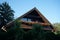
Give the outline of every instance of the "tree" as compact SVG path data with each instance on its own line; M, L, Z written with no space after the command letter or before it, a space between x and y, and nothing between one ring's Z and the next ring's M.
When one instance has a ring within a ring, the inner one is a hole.
M60 23L54 23L53 25L56 31L60 31Z
M33 27L32 32L34 39L32 40L44 40L45 31L44 33L43 28L43 26L39 24L34 24Z
M21 27L21 22L18 21L20 20L15 20L14 22L14 26L13 26L8 29L7 30L7 34L6 32L7 36L6 34L7 38L6 36L7 39L5 40L23 40L23 36L24 32L22 28Z
M23 40L44 40L44 38L43 38L45 34L44 34L43 30L43 26L39 24L33 24L32 29L23 34Z
M6 32L2 30L0 30L0 40L17 40L22 39L22 34L24 34L23 30L20 28L20 24L22 23L17 21L19 20L15 20L14 22L14 26L13 26L6 30L8 31Z
M50 32L46 32L45 37L46 40L56 40L56 35L52 32L48 31Z
M14 12L11 8L7 2L3 2L5 3L0 4L0 28L5 25L9 22L13 20L14 18L14 13L13 15Z
M15 40L43 40L44 38L43 38L45 34L44 34L44 32L43 32L43 26L40 25L39 24L34 24L32 29L26 32L25 30L23 30L22 28L20 28L20 26L18 26L20 24L16 22L16 28L15 29L13 28L15 30L15 32L13 31L13 34L15 34L14 37L15 37ZM12 29L11 29L12 32ZM16 34L15 33L16 33ZM12 36L13 37L13 36Z

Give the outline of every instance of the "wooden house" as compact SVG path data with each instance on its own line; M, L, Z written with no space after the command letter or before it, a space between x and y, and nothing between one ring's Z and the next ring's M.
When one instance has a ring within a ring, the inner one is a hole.
M36 23L42 25L45 31L46 30L52 31L53 30L53 26L52 25L41 13L42 12L38 12L40 11L36 8L34 8L32 9L26 13L16 19L16 20L20 20L22 22L21 27L21 28L28 29L32 29L32 25ZM8 26L12 24L10 23L13 23L13 21L7 24Z

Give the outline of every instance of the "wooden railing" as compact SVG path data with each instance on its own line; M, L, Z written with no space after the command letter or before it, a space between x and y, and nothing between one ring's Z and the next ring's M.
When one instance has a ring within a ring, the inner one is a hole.
M21 24L21 28L32 29L32 26L27 25L23 24Z
M35 22L31 22L19 21L23 23L21 26L21 28L32 29L33 26L31 26L28 24L36 24L36 23L40 24L44 26L48 26L49 27L50 24L46 23L41 23ZM44 28L43 26L44 30L53 30L51 28ZM26 25L27 23L28 25Z
M30 24L36 24L47 25L51 25L49 23L45 23L35 22L29 22L21 21L19 22Z
M32 29L33 26L29 26L29 25L22 24L21 27L22 28L28 29ZM43 27L44 30L53 30L50 28L45 28Z

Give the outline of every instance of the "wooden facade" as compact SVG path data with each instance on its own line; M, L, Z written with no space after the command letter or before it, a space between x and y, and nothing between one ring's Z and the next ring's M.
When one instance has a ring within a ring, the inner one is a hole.
M42 13L37 10L39 9L34 8L32 9L23 15L17 18L16 20L20 20L22 22L21 27L22 28L28 29L32 29L32 25L36 23L42 25L45 31L46 30L51 30L52 32L53 28L52 24L41 14ZM12 24L13 22L14 21L11 22L7 24L8 26Z
M21 27L27 29L32 29L32 25L37 23L38 24L42 25L45 31L46 30L53 30L53 26L52 25L41 13L42 12L38 12L40 11L36 8L34 8L32 9L23 15L18 18L16 18L22 22L22 23Z

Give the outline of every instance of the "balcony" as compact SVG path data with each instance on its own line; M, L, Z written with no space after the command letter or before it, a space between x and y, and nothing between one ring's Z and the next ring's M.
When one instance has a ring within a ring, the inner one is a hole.
M21 28L30 29L32 29L33 26L28 25L24 24L21 24ZM42 29L47 30L52 30L48 25L46 28L46 25L42 27L44 28ZM34 23L30 23L28 24L32 24ZM25 23L27 23L26 21Z
M32 20L32 22L20 21L21 22L23 23L21 24L32 24L30 25L35 24L45 25L49 26L47 25L51 25L49 23L45 23L37 22L38 21L34 22Z

